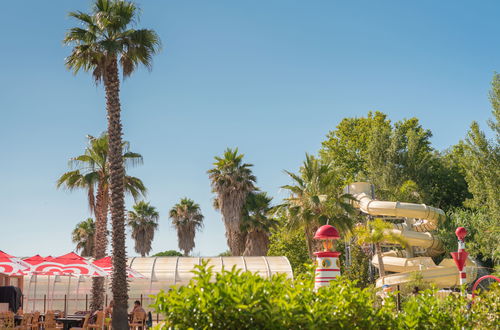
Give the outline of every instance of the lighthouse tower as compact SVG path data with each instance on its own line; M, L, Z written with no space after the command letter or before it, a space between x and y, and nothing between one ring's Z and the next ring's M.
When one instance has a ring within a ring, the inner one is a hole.
M324 249L325 250L313 253L317 256L315 275L315 290L317 290L321 287L328 286L330 282L340 276L340 265L339 260L340 252L333 251L333 241L340 238L338 231L332 225L324 225L319 228L315 234L314 239L322 240Z

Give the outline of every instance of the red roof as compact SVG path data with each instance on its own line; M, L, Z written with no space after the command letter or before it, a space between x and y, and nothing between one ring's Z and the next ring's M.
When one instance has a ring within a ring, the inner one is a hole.
M322 226L317 230L315 234L314 239L326 240L331 239L339 239L340 237L339 233L336 228L330 225L326 225Z
M458 239L463 241L464 239L467 234L467 230L463 227L458 227L455 232L456 235Z

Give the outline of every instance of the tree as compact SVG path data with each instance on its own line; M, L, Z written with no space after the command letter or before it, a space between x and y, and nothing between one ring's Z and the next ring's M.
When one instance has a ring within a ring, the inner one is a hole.
M88 201L90 210L96 217L93 254L94 259L100 259L106 256L106 251L108 243L108 239L107 218L109 207L110 168L108 159L109 151L109 141L107 133L103 133L100 137L87 136L88 142L87 146L83 154L71 159L69 164L72 170L61 175L57 182L57 187L64 187L70 190L83 189L87 191ZM92 292L91 309L98 310L103 307L104 299L104 279L100 277L95 277L92 282ZM124 181L125 191L136 199L141 195L146 195L146 189L142 181L138 178L125 175ZM125 167L131 166L142 163L142 155L130 151L130 147L128 142L124 141L122 144L122 156Z
M159 214L153 206L146 202L140 201L133 206L133 211L129 211L127 216L128 220L127 224L132 230L132 237L135 242L135 251L143 257L149 254L152 249L152 242L154 238L154 234L157 229L158 225Z
M93 256L94 250L94 246L95 226L94 221L91 217L87 219L78 223L72 233L72 242L76 244L76 251L80 251L80 254L84 257L89 257Z
M166 251L157 253L152 256L155 257L164 257L175 256L180 257L178 256L183 256L183 254L175 250L168 250Z
M256 178L252 173L251 168L252 164L243 163L243 154L238 154L238 149L234 149L227 148L222 157L216 156L215 158L214 167L207 172L211 182L212 190L216 195L214 204L215 208L221 211L226 230L226 235L229 248L234 256L240 255L244 252L245 246L245 236L240 227L242 220L242 211L248 194L256 189L254 185Z
M309 272L309 268L305 265L311 265L312 263L307 247L306 240L302 230L291 231L286 228L284 219L280 219L280 225L273 229L270 238L269 249L267 255L270 256L285 256L290 263L295 277L296 277L300 274L305 274Z
M349 215L353 214L354 210L349 201L352 197L348 194L342 193L343 183L337 172L330 163L326 163L317 159L313 156L306 154L306 158L298 174L285 171L293 181L293 184L284 186L281 188L288 190L290 195L284 199L284 203L277 207L278 212L283 212L287 220L287 227L293 230L302 229L305 235L308 251L311 258L313 258L313 236L318 227L328 223L337 227L341 232L346 233L352 228L352 220Z
M195 246L195 237L197 230L200 230L203 226L203 221L204 217L201 212L200 206L191 199L187 198L182 198L179 203L175 204L169 212L169 217L171 218L173 226L176 228L178 240L178 246L180 250L184 252L184 256L188 256Z
M364 224L358 224L353 231L359 245L368 244L375 244L375 251L378 259L380 276L385 276L385 271L382 256L382 250L381 245L383 242L399 244L406 247L406 242L402 236L392 232L393 226L380 218L375 218L375 219Z
M121 329L128 327L127 320L127 309L128 291L126 267L125 234L124 179L124 170L121 152L122 142L122 133L120 95L119 65L121 66L123 77L130 76L141 63L150 69L152 64L152 56L160 50L160 41L158 36L153 30L128 28L138 20L138 10L135 4L127 1L111 0L94 0L90 14L78 11L68 13L84 27L76 27L69 29L63 41L65 44L74 46L71 53L66 59L66 66L76 74L81 69L85 71L91 71L96 82L103 81L106 95L106 106L108 122L110 174L110 200L112 225L113 265L112 288L114 304L112 328Z
M271 209L270 205L272 198L267 196L266 192L252 192L247 195L246 203L243 210L242 225L241 230L246 233L246 240L245 249L243 253L244 256L266 256L269 246L269 237L271 229L278 223L273 219L267 215Z

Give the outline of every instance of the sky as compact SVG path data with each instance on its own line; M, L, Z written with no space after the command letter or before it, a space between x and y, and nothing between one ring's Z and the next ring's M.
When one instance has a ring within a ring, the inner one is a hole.
M130 142L131 150L143 154L144 164L127 171L143 180L149 191L146 199L160 211L159 229L156 233L152 253L177 248L177 238L168 218L168 210L183 197L193 198L200 205L206 221L203 231L197 234L194 255L211 256L227 250L221 215L212 208L213 196L206 172L212 165L214 156L219 155L228 147L238 147L252 165L258 186L279 201L286 196L279 187L289 182L283 170L297 171L306 153L317 153L327 133L346 117L364 116L370 110L381 110L393 121L416 116L433 134L432 143L437 150L444 150L464 137L471 122L475 120L484 128L490 115L488 92L493 72L500 70L497 15L500 9L499 1L389 1L203 0L136 1L143 11L139 26L156 30L163 42L163 51L154 58L153 71L141 69L122 83L121 92L124 139ZM3 2L0 14L1 41L0 48L0 249L17 256L42 255L61 255L74 249L70 234L76 224L90 216L84 192L70 192L56 188L56 179L68 169L68 160L84 151L87 134L98 135L106 129L103 87L95 85L88 73L71 74L64 66L64 58L71 52L61 41L67 29L76 25L66 14L73 10L88 11L90 1L40 0ZM136 255L128 232L127 250L130 256ZM128 198L127 209L134 203Z

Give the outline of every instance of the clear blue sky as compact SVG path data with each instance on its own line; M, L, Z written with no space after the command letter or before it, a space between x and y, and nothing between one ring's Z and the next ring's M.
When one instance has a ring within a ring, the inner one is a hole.
M473 119L484 125L490 113L487 95L493 71L500 70L500 44L498 40L499 1L305 1L281 0L269 1L139 0L143 13L140 26L155 29L164 41L164 51L154 59L154 71L141 70L122 85L122 104L125 139L131 142L132 149L144 156L145 164L129 172L143 179L149 190L148 200L161 211L160 228L153 245L154 252L177 248L176 235L167 218L168 209L182 197L187 196L199 203L206 218L204 231L197 236L195 254L214 255L227 250L221 216L212 209L212 196L206 172L215 156L228 147L239 147L248 162L253 163L259 186L278 199L284 197L279 187L288 182L282 169L297 170L306 152L315 153L327 133L344 117L365 115L369 110L382 110L394 120L416 116L434 133L433 142L436 149L443 149L460 141ZM67 168L68 159L84 151L86 134L99 135L106 127L102 86L95 87L88 73L74 76L64 68L64 59L71 50L61 44L65 30L76 24L65 15L71 10L87 10L89 2L60 0L36 1L5 1L0 12L1 39L0 46L0 149L0 249L22 257L36 253L58 255L73 249L69 234L76 223L89 216L84 193L56 190L55 181ZM127 249L134 256L130 240Z

